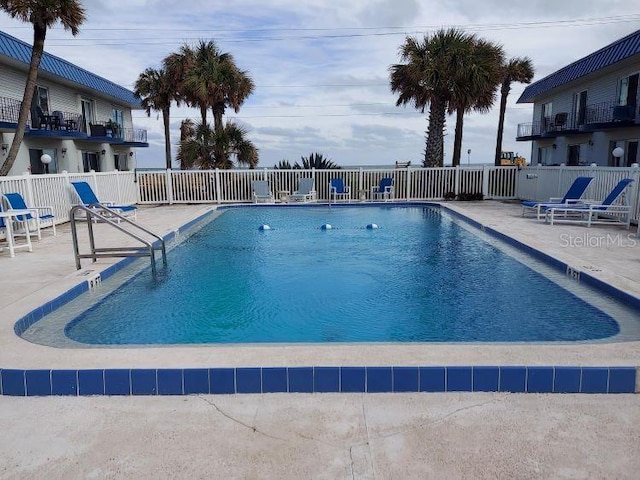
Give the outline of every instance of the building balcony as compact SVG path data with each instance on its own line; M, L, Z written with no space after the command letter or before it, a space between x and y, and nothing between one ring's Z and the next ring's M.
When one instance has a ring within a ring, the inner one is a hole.
M636 105L621 105L615 102L604 102L587 106L585 123L580 130L587 132L599 131L639 125Z
M131 128L124 128L108 119L89 123L88 132L83 116L79 113L72 112L54 111L50 114L45 114L39 109L32 111L25 132L25 137L35 137L60 140L69 139L83 140L88 142L118 144L131 147L148 147L147 136L147 131L143 129ZM4 97L0 97L0 132L16 132L21 104L21 100Z

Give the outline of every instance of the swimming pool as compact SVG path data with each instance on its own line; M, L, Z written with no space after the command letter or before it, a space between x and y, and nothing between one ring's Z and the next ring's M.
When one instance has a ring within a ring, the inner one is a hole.
M549 279L473 233L435 207L299 208L231 208L170 252L169 269L156 279L143 272L68 323L64 330L69 339L83 344L108 345L224 343L365 342L483 342L579 341L609 338L620 331L617 321L559 285L557 279ZM321 224L332 223L333 230L320 230ZM381 227L372 231L364 227L373 222ZM273 230L259 231L261 224L270 224Z

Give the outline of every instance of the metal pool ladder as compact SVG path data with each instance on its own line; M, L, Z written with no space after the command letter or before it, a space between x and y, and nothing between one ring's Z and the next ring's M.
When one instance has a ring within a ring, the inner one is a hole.
M150 256L153 276L156 274L156 248L161 250L163 265L167 266L165 241L162 237L143 226L127 218L116 211L102 204L94 204L89 207L84 205L77 205L72 207L70 213L71 231L77 270L81 269L81 258L92 258L94 263L98 257L137 257ZM142 243L144 246L96 248L93 224L95 220L109 225ZM91 253L81 254L79 250L77 227L77 221L86 221L88 227L89 241ZM157 240L152 242L141 236L141 231ZM78 212L85 212L84 216L80 218L75 217ZM123 222L126 227L120 224Z

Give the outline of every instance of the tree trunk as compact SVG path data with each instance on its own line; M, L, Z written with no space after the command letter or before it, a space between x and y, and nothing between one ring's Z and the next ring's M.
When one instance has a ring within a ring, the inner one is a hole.
M202 125L206 125L207 109L206 105L205 107L201 106L200 108L201 114Z
M0 170L0 176L4 176L8 175L14 164L19 150L23 140L27 122L29 116L39 67L44 47L46 32L46 27L42 27L34 24L34 39L29 70L18 119L17 128L9 151L6 159Z
M503 133L505 116L507 100L510 90L510 82L506 81L502 83L501 92L501 96L499 114L499 119L497 135L496 148L494 162L495 166L499 166L501 157L502 149Z
M214 119L214 130L218 133L223 130L223 117L225 110L224 103L220 106L216 105L217 106L212 107L212 111Z
M442 167L444 162L444 131L446 119L446 106L445 102L440 101L436 101L431 103L429 114L429 120L427 134L427 142L425 154L425 159L423 165L426 167Z
M171 170L172 166L171 148L170 133L170 107L162 109L164 129L165 141L165 152L166 168Z
M460 165L461 155L461 151L463 131L464 113L464 109L458 108L456 111L456 122L454 144L454 149L452 161L452 166L455 167Z

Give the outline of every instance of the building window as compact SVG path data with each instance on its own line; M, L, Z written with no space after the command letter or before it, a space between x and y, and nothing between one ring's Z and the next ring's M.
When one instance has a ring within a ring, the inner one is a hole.
M546 147L540 147L538 150L538 163L544 165L544 166L549 165L553 165L554 163L553 156L554 158L554 150L552 146L548 146Z
M82 152L83 168L84 172L88 172L92 170L99 172L100 170L100 162L99 160L100 156L99 152Z
M619 91L619 105L631 105L635 106L637 103L638 86L639 74L635 74L627 77L622 78L620 82Z
M542 104L541 112L541 120L542 132L546 132L553 122L553 117L552 119L553 111L553 107L552 102Z
M58 173L58 166L56 150L54 149L29 149L30 165L30 172L33 174L42 174L49 173L51 174ZM41 158L43 154L48 154L52 160L48 166L42 163Z
M115 154L114 155L114 160L115 166L118 171L128 171L127 162L128 155L121 153L117 153Z
M572 126L576 127L581 126L585 124L586 111L587 99L587 91L585 90L578 93L574 94L573 103L573 112L574 122Z
M90 129L89 124L94 122L94 112L93 101L89 99L85 98L81 98L82 121L81 121L79 126L81 131L85 133L89 133Z
M48 89L40 86L35 86L34 93L31 104L31 124L32 128L39 128L40 125L41 115L49 115L49 102Z

